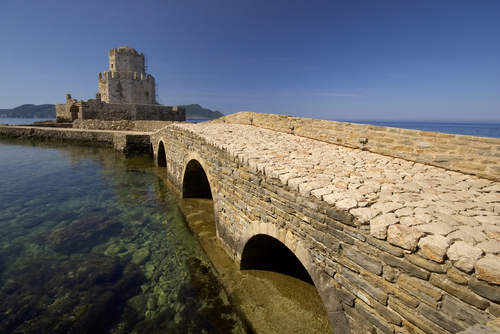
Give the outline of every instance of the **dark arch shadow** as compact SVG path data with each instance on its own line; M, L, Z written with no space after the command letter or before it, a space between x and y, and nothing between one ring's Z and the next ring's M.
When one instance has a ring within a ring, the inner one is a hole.
M149 157L154 157L154 152L153 143L150 143L149 151L148 153Z
M162 141L160 141L158 149L158 167L167 167L167 165L166 154L164 145Z
M306 269L292 251L285 246L282 242L272 237L263 234L259 234L252 237L246 244L242 254L240 268L242 270L262 270L275 272L287 275L301 280L310 284L314 285L313 281Z
M205 171L202 166L198 161L193 159L187 165L185 170L182 188L182 198L199 198L212 199L212 195L210 185Z
M75 121L73 120L78 119L79 107L75 105L72 105L70 108L69 113L70 111L70 117L71 121Z

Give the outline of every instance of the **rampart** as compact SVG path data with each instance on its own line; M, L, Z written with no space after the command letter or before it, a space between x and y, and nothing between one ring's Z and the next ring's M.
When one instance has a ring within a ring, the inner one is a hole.
M134 121L124 120L114 121L110 121L91 119L83 120L85 119L77 119L72 123L74 129L101 130L126 131L153 132L173 123L172 121Z
M112 121L119 121L123 120L132 121L150 120L161 121L185 121L185 110L183 107L146 104L107 103L98 99L91 99L87 101L78 101L72 98L70 94L66 94L66 103L56 105L57 122L70 122L79 119L88 119Z
M489 138L421 131L370 125L322 120L289 116L241 112L220 118L217 122L244 124L250 124L254 126L314 139L353 148L359 148L359 137L366 137L370 140L364 147L368 151L444 168L448 170L452 170L500 181L500 138Z
M130 155L150 155L150 133L146 132L114 131L97 130L62 128L42 127L18 126L4 126L0 125L0 138L14 138L38 140L51 140L70 142L95 146L112 146L118 153Z

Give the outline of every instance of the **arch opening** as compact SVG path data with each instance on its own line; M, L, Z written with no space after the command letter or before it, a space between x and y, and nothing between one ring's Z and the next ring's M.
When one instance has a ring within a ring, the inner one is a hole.
M71 105L70 110L70 117L71 121L75 121L73 120L78 119L79 107L75 105Z
M205 171L199 161L192 159L187 165L185 170L182 188L182 198L197 198L212 199L212 195L210 185Z
M167 167L166 154L164 145L162 141L160 141L158 149L158 156L157 160L158 164L158 167Z
M299 279L314 286L313 280L304 266L291 250L278 240L267 235L259 234L252 237L245 245L241 258L240 270L258 270L271 271L290 276Z

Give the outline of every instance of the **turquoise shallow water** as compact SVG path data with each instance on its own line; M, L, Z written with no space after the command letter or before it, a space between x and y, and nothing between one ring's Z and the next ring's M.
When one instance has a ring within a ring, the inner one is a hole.
M179 209L175 196L154 173L155 168L149 158L125 158L117 155L110 149L66 145L61 143L0 140L0 333L222 333L226 332L245 333L245 326L216 277L205 254L187 226Z

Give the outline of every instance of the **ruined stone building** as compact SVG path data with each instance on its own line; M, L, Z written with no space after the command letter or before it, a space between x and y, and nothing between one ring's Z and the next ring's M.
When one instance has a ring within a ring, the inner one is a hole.
M95 99L91 99L87 101L78 101L72 98L70 94L66 94L66 103L56 105L56 122L66 122L78 119L125 120L185 121L185 108L165 106L156 104L156 89L154 76L146 73L145 55L127 46L109 50L109 70L98 74L98 92Z

